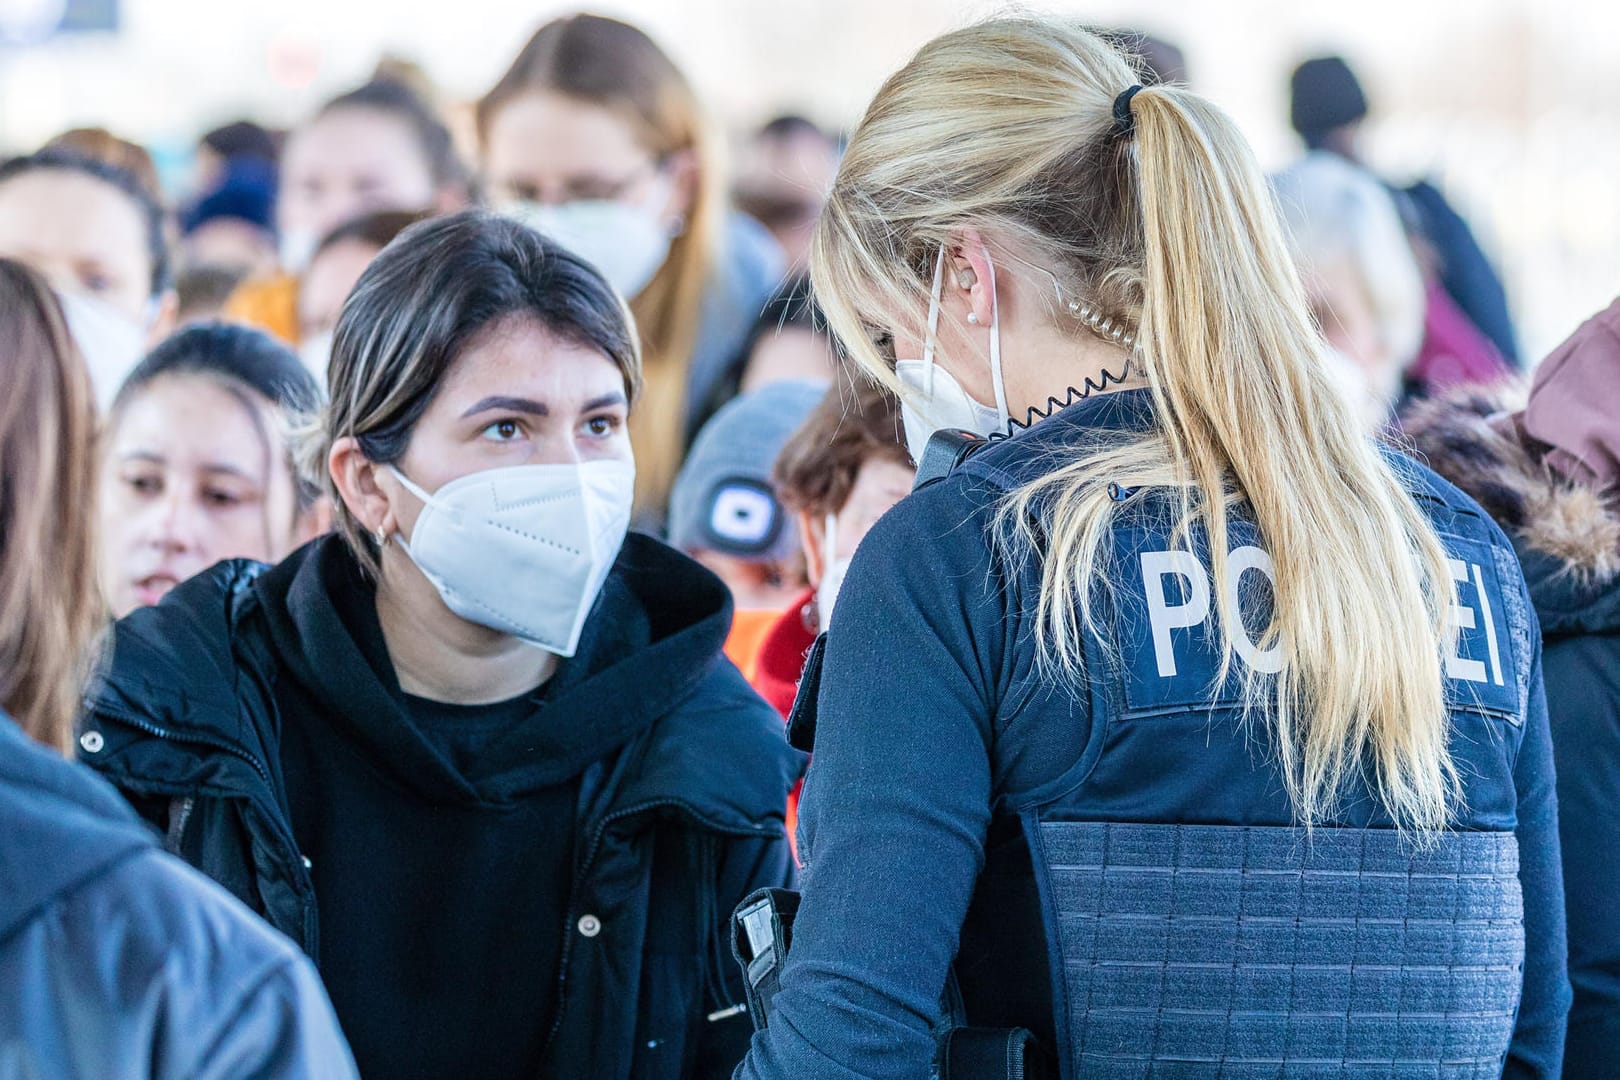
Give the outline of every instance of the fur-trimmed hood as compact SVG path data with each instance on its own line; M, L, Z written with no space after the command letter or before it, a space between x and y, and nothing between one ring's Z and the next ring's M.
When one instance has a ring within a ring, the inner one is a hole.
M1511 415L1523 407L1527 390L1521 382L1486 389L1470 388L1413 404L1401 419L1404 432L1417 456L1480 503L1515 543L1545 633L1577 633L1620 629L1620 506L1589 487L1565 479L1547 467L1525 441Z

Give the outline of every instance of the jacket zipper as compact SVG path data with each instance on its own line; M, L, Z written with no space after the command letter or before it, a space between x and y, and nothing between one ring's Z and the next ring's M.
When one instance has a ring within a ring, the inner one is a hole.
M88 708L92 714L107 717L154 737L170 741L205 746L230 754L248 763L262 780L267 788L274 788L267 768L259 758L224 740L194 733L182 734L162 727L124 710L96 703ZM313 887L296 841L280 814L264 814L260 815L270 822L272 830L280 839L286 851L292 852L289 868L301 892L307 895ZM303 915L306 925L309 920L307 910ZM249 803L257 802L250 796L246 796Z
M268 770L258 758L225 740L194 733L181 734L154 724L129 712L102 704L90 705L91 714L99 714L158 738L182 743L189 742L229 753L248 762L268 787L272 783Z
M718 826L696 811L689 803L676 799L661 799L643 803L608 814L601 819L594 830L570 894L569 905L563 926L564 940L559 966L556 1016L545 1044L545 1053L549 1053L562 1026L566 1009L566 992L567 974L575 937L575 922L579 918L578 903L579 883L587 877L602 839L609 827L619 821L660 808L675 808L682 811L695 822L713 833L738 838L768 835L767 831L742 830Z

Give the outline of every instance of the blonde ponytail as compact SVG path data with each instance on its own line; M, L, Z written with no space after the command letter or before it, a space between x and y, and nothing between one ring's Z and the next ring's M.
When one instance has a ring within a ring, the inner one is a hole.
M965 226L976 228L1025 262L1050 269L1068 295L1085 297L1136 327L1135 361L1148 377L1158 425L1149 433L1091 446L1002 502L996 535L1014 560L1041 551L1036 637L1043 664L1054 677L1081 678L1086 635L1110 644L1093 607L1115 508L1108 484L1172 490L1181 505L1174 536L1206 535L1214 581L1226 581L1230 511L1245 502L1274 566L1272 621L1256 645L1279 650L1284 663L1273 676L1242 665L1247 710L1269 724L1269 742L1299 821L1308 826L1333 820L1354 780L1365 777L1399 827L1430 834L1450 821L1460 787L1449 753L1442 666L1451 585L1444 548L1386 459L1364 438L1325 372L1322 337L1313 324L1267 188L1247 143L1220 110L1183 88L1149 87L1130 100L1135 134L1115 137L1113 101L1136 80L1129 64L1097 37L1075 26L1034 20L996 20L937 38L884 86L853 137L812 251L812 274L829 321L859 363L879 379L893 379L869 334L874 312L913 313L924 292L922 258ZM1236 597L1215 590L1223 646L1219 680L1232 671Z

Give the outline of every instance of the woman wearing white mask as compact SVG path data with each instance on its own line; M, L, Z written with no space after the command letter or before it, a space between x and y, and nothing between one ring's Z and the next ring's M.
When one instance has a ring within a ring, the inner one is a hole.
M1535 617L1514 549L1474 502L1419 465L1392 459L1368 438L1337 391L1269 190L1236 124L1209 101L1177 85L1142 86L1130 60L1071 19L1003 18L931 40L883 85L852 136L811 249L812 279L831 328L864 371L897 390L914 448L939 427L974 429L941 468L924 452L919 486L865 536L844 580L825 645L810 654L792 734L815 740L799 830L806 884L779 979L770 979L772 923L744 908L750 984L772 995L741 1079L1036 1076L1043 1056L1063 1079L1226 1076L1557 1077L1569 990L1553 766Z
M701 425L713 391L729 372L783 270L780 249L759 224L726 210L714 139L689 82L659 47L638 29L614 20L583 14L556 20L538 30L476 110L487 194L496 208L528 222L593 262L631 305L641 331L646 362L643 403L631 433L638 457L637 520L658 520L686 446Z
M314 955L365 1074L394 1077L580 1075L725 1076L741 1057L748 1027L725 949L724 913L754 886L782 884L791 875L781 813L800 762L783 741L780 722L720 654L730 614L723 587L709 573L650 538L627 534L634 467L625 426L641 380L635 332L624 306L593 268L507 218L468 212L412 227L370 266L344 310L335 335L329 408L310 453L325 469L340 529L272 568L229 562L123 620L80 738L84 759L114 780L193 864L229 886Z
M26 262L44 275L60 297L74 338L88 365L99 405L106 406L145 351L172 331L178 303L169 282L170 266L163 211L133 173L65 150L47 150L0 164L0 254Z

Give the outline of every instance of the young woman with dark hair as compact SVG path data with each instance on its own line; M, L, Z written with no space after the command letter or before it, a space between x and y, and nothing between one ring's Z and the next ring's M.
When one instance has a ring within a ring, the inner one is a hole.
M412 226L370 265L344 309L334 337L329 405L306 450L334 501L338 530L270 568L238 561L191 580L118 624L112 662L85 719L98 744L85 758L121 786L188 860L239 894L314 955L363 1069L376 1076L726 1076L743 1054L748 1028L726 943L725 916L750 889L790 878L782 810L799 765L774 714L720 655L731 613L722 584L684 557L628 529L634 465L625 428L642 381L636 333L625 306L595 269L522 225L491 214L465 213Z

